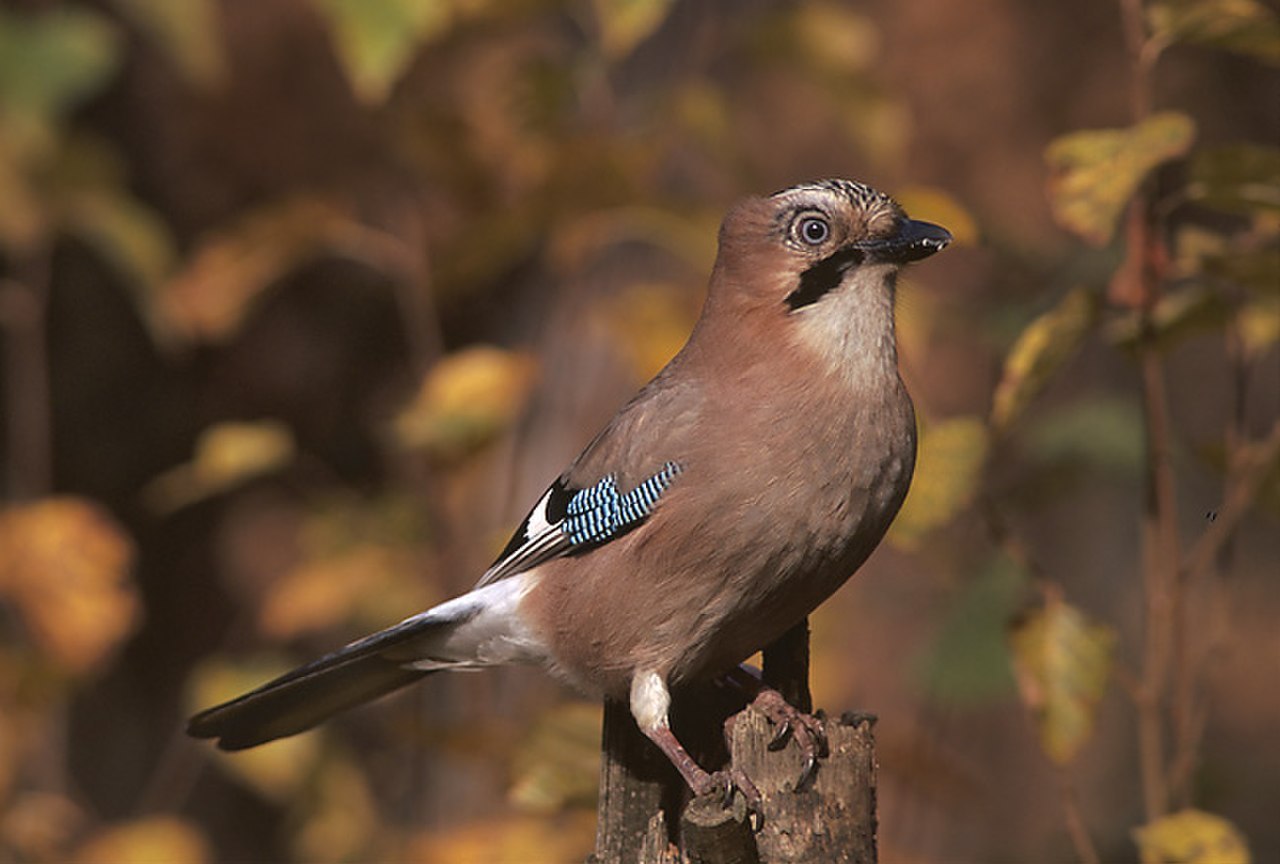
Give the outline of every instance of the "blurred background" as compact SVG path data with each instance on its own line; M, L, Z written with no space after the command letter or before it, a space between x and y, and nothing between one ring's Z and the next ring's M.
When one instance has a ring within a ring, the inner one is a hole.
M622 402L680 347L698 312L721 214L735 199L830 175L864 180L957 235L953 248L908 272L898 293L902 366L920 418L923 450L911 499L887 543L813 620L815 704L878 714L881 860L891 862L1135 860L1139 842L1176 861L1178 842L1208 835L1227 860L1280 860L1280 627L1280 503L1276 425L1280 410L1280 30L1274 9L1248 0L817 2L745 0L6 0L0 4L0 472L0 861L580 861L592 848L600 710L531 669L439 677L303 736L230 757L181 734L188 713L469 587L501 548L531 502ZM1190 805L1198 809L1166 835L1137 830Z

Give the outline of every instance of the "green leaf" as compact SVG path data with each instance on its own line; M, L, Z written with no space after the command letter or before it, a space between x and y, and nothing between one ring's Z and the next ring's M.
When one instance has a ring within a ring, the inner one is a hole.
M1250 864L1252 859L1244 836L1231 822L1219 816L1196 809L1184 809L1132 830L1142 864Z
M218 7L214 0L112 0L121 13L132 21L170 57L184 76L198 87L210 88L222 82L226 71Z
M408 68L418 48L446 30L452 21L456 3L443 0L311 0L326 22L339 59L357 97L366 104L375 105L385 102L394 85Z
M1045 753L1056 764L1065 764L1071 761L1091 735L1097 706L1106 687L1115 635L1108 627L1091 623L1080 611L1051 595L1043 607L1024 615L1010 630L1009 644L1015 676L1022 700L1033 714Z
M989 444L986 427L979 417L962 416L924 426L921 430L918 460L911 488L901 510L890 529L888 539L897 547L916 550L928 533L950 521L966 507L973 497L985 463Z
M1098 302L1094 294L1086 289L1078 288L1069 293L1053 308L1032 321L1019 336L1006 358L1001 379L994 393L990 422L995 431L1004 432L1021 416L1035 396L1039 394L1053 376L1075 352L1091 329L1097 316Z
M13 122L53 123L86 98L103 87L119 63L119 46L116 32L103 16L82 7L63 6L37 17L0 10L0 121L7 127Z
M1255 0L1161 0L1148 6L1147 15L1153 38L1167 42L1187 42L1205 44L1248 56L1275 65L1280 65L1280 20L1274 12Z
M1026 573L1007 557L1001 556L993 559L981 573L964 586L948 604L947 616L934 643L913 660L914 673L929 695L940 702L958 705L982 705L1013 691L1013 680L1010 673L1005 635L1007 624L1019 605L1027 580Z
M1189 179L1186 188L1188 198L1209 207L1249 215L1259 211L1275 213L1280 212L1280 148L1251 144L1234 145L1200 148L1191 161Z
M1093 244L1104 245L1113 238L1118 218L1148 173L1158 165L1188 153L1195 136L1195 124L1187 115L1175 112L1156 113L1138 124L1128 128L1079 131L1057 138L1046 149L1045 158L1051 173L1049 181L1049 199L1052 212L1060 225Z

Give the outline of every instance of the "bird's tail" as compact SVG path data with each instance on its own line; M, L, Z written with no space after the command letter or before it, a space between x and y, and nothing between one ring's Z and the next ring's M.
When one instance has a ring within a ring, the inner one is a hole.
M376 633L287 673L242 696L192 716L186 731L196 738L216 738L219 749L240 750L305 731L337 713L382 696L414 682L436 669L407 667L402 659L392 659L397 655L403 657L406 648L442 637L458 622L438 617L418 616L389 629Z

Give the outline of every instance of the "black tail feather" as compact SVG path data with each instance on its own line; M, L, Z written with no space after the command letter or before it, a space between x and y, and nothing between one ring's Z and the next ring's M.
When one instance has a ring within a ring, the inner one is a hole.
M337 713L382 696L418 680L433 671L405 667L402 660L388 659L386 654L410 641L429 636L431 631L450 626L457 622L421 619L413 619L359 641L285 674L242 696L199 713L190 719L186 732L196 738L218 738L218 748L225 750L241 750L307 730Z

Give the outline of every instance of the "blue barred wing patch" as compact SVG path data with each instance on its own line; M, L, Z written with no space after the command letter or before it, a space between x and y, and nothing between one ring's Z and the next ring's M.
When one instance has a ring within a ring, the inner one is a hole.
M666 462L662 469L625 495L621 494L614 475L606 476L594 486L577 492L569 501L566 518L559 525L560 531L567 536L573 546L602 543L615 537L648 517L659 499L680 471L678 463Z
M651 515L659 499L682 470L678 463L666 462L661 469L625 494L621 493L615 475L608 475L589 488L572 492L560 480L552 485L535 506L491 568L483 575L477 588L530 569L551 558L576 552L609 541L634 527Z

